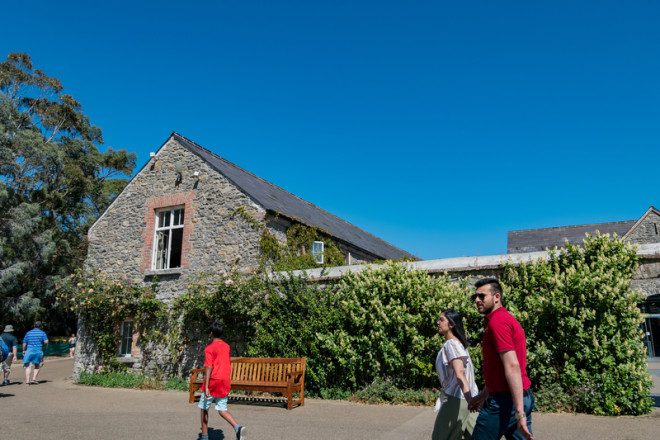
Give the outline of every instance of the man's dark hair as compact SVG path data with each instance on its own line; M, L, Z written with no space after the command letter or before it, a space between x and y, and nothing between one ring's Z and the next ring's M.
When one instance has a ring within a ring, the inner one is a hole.
M478 289L479 288L485 285L489 285L491 290L492 294L499 293L502 297L502 290L501 286L499 282L496 278L484 278L477 281L474 286Z
M42 325L41 321L36 321L34 324L34 328L40 329L42 326Z
M222 336L223 332L223 327L222 323L216 320L211 324L209 328L209 332L216 338L220 338Z

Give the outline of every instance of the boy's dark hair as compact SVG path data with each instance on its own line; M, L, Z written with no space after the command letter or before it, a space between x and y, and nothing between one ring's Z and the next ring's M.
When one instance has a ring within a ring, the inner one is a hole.
M220 338L222 336L223 332L223 327L222 323L216 320L211 324L209 328L209 332L216 338Z
M501 297L502 295L502 288L499 282L496 278L484 278L477 281L474 286L478 289L479 288L485 285L489 285L491 290L492 294L499 293Z
M40 329L42 326L42 325L41 321L36 321L34 324L34 328Z

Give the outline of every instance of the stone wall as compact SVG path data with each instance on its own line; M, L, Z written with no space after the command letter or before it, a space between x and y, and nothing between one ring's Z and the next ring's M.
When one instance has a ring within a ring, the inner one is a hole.
M189 282L200 275L219 275L233 271L250 272L257 268L260 253L259 240L262 232L255 228L236 209L243 208L255 219L264 219L266 211L200 158L171 139L162 147L158 153L133 179L88 233L89 248L86 266L102 272L115 279L124 279L144 285L157 284L157 297L167 303L182 293ZM154 210L170 206L185 206L184 245L181 268L155 272L151 270ZM76 360L76 371L88 370L97 364L97 356L84 331L82 322L81 343L84 348ZM147 350L151 359L146 365L140 364L140 358L126 360L135 363L134 367L152 371L166 358L162 347L139 347ZM205 335L190 349L196 354L206 341ZM176 183L176 172L181 172L181 183ZM186 356L188 364L196 361L191 356ZM193 176L194 171L199 173L199 180Z
M153 233L153 208L182 205L186 206L184 232L189 231L188 240L183 240L188 249L181 269L173 269L158 276L158 297L167 302L182 292L191 278L202 273L220 274L235 270L247 271L256 269L258 265L260 232L235 211L240 207L247 208L252 216L259 218L265 216L265 211L224 177L212 169L201 159L171 139L131 182L89 232L89 246L87 266L101 271L114 278L123 278L139 283L150 284L157 273L150 270ZM175 183L177 169L183 174L180 185ZM192 176L195 171L199 172L199 181Z
M660 216L656 211L651 210L634 229L627 234L625 238L632 243L641 244L657 243L660 242Z

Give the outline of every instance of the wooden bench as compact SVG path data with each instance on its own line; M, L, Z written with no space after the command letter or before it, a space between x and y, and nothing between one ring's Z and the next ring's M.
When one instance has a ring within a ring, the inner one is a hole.
M291 409L295 406L304 406L304 387L306 358L265 358L231 357L231 390L274 392L282 393L287 399L287 409ZM205 368L191 370L189 385L189 402L192 403L199 398L195 394L201 387L204 382ZM299 393L299 398L294 400L293 395L294 391Z

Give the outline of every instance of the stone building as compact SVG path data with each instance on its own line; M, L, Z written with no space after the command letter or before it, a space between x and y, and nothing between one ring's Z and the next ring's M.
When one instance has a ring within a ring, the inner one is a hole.
M183 292L191 278L201 274L220 274L235 271L250 273L258 268L261 255L260 242L264 229L282 242L286 241L286 231L293 223L317 228L326 239L313 242L311 249L301 249L301 252L310 252L319 264L323 264L324 250L330 241L340 249L347 265L386 259L418 259L412 255L364 231L344 220L231 163L179 134L173 133L134 177L90 229L88 235L89 247L86 266L116 279L123 279L147 285L157 280L159 299L167 302ZM117 348L119 357L139 368L140 354L139 344L131 320L119 324L122 342ZM81 349L75 365L77 371L90 368L95 363L94 348L84 333L84 323L80 333Z
M638 219L613 222L543 228L535 229L509 231L507 239L507 253L520 253L542 251L556 247L560 248L568 242L575 244L581 244L587 234L594 234L598 232L611 235L615 234L633 243L640 244L660 243L660 212L652 206Z

